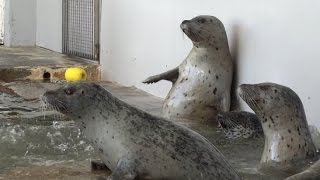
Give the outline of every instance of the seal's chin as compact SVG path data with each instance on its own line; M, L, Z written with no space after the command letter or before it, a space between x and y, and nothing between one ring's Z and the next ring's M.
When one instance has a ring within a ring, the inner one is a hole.
M239 95L246 103L257 115L260 114L261 110L261 107L260 107L257 99L255 98L257 95L251 87L251 85L243 85L245 84L241 85L240 86L237 90Z
M184 31L183 31L193 42L194 43L198 43L204 40L203 39L199 34L198 34L192 31L188 30Z

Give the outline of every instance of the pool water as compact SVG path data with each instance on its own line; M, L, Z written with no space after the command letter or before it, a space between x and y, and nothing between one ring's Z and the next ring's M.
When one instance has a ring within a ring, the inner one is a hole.
M35 85L39 93L32 93L36 95L30 97L22 96L18 88L15 89L18 94L0 93L0 179L53 179L76 179L85 180L96 179L96 177L110 174L110 172L91 172L90 167L91 160L99 159L95 151L91 145L87 143L85 138L72 120L66 118L62 115L55 112L48 111L44 113L41 111L39 98L35 97L42 93L47 89L54 88L50 85L41 83L36 83L29 86L35 90ZM243 178L248 180L259 179L282 179L286 176L280 173L272 172L270 174L264 175L257 170L264 144L264 138L259 138L231 140L226 138L221 130L212 126L207 126L199 124L189 124L182 120L180 124L187 125L211 141L222 153L230 163L239 173ZM108 83L101 83L102 86L121 99L153 114L159 115L161 111L161 99L153 97L145 93L134 88L126 88L116 85ZM27 91L24 86L20 84L19 87L24 87L23 92Z

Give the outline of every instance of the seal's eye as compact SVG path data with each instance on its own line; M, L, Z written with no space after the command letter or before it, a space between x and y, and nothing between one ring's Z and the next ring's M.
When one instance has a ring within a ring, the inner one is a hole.
M64 90L67 95L72 95L76 90L77 89L70 87L72 88L68 88Z
M202 18L197 21L197 22L202 24L205 23L206 20L203 18Z

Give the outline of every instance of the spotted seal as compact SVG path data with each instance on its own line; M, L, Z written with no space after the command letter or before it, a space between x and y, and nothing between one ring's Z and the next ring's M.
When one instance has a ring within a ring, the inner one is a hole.
M44 102L60 112L75 120L76 124L78 124L87 138L99 152L101 159L113 173L108 179L126 179L131 180L136 178L143 179L185 179L195 180L201 179L205 180L220 179L233 180L240 179L236 173L215 146L202 136L195 132L185 127L178 125L173 122L160 117L156 117L134 107L129 105L115 97L99 85L79 82L69 84L59 89L45 92L42 98Z
M316 149L312 141L311 135L309 131L303 105L297 94L289 88L278 84L270 83L263 83L259 84L241 84L238 90L239 95L257 115L261 122L265 138L265 144L263 153L261 158L260 165L261 170L273 168L290 173L297 170L310 160L316 158Z
M232 139L242 138L261 137L263 136L263 132L261 124L257 116L253 113L243 111L237 112L233 111L235 112L222 112L218 113L217 117L216 117L227 138Z
M193 46L192 50L183 62L177 67L164 73L149 77L142 83L154 83L163 80L167 80L173 83L172 87L165 100L163 106L163 115L171 119L177 118L180 119L190 119L202 122L212 122L219 111L220 112L229 111L230 105L230 94L233 72L233 64L230 53L227 37L224 26L218 18L211 16L198 16L190 20L184 20L181 25L182 31L192 40Z

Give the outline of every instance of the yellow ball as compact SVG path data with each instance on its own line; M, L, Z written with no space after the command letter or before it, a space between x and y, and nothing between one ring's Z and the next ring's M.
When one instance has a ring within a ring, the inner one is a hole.
M65 79L68 81L77 81L86 80L87 76L86 71L84 69L75 67L71 67L73 68L68 68L65 73Z

